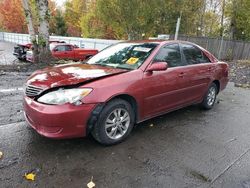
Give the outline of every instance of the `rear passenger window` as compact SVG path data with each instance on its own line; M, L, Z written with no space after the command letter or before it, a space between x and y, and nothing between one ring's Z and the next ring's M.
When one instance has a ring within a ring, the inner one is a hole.
M180 48L178 44L169 44L171 45L167 45L161 48L158 53L155 57L154 62L167 62L169 67L173 67L182 66L184 65L182 61L180 50Z
M210 61L206 56L200 49L195 46L187 44L181 44L184 56L186 60L187 64L192 65L192 64L209 63Z

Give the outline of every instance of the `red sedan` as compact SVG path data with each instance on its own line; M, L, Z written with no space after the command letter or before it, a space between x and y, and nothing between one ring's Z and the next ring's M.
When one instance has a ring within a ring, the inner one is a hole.
M83 137L91 133L98 142L108 145L119 143L129 135L135 124L160 115L172 111L194 104L199 104L206 109L210 109L214 106L217 94L225 88L228 82L228 75L229 69L226 63L218 61L214 56L204 49L194 44L180 41L152 41L137 41L118 43L102 51L93 57L86 64L81 64L61 65L37 71L28 78L26 85L24 100L24 109L27 122L40 134L52 138L64 138Z

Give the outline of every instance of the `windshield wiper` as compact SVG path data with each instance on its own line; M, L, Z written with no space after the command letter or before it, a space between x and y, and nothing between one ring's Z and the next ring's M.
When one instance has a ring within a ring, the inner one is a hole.
M133 68L123 67L122 67L116 66L118 67L114 67L116 68L129 70L135 70Z
M105 64L102 64L95 63L91 64L88 65L98 65L106 67L116 68L128 70L134 70L134 69L126 67L114 66L109 65ZM86 63L88 64L87 61Z

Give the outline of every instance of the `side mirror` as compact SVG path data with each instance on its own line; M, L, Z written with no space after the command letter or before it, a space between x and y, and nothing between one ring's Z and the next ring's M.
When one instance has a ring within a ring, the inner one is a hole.
M56 48L52 50L55 52L57 52L59 50Z
M148 72L159 71L164 71L168 69L168 64L165 62L153 62L155 63L151 64L147 70Z

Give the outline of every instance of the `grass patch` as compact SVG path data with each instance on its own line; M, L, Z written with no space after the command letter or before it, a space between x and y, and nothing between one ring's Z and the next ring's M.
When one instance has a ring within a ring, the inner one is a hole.
M194 177L202 181L207 182L211 182L211 179L208 177L204 175L199 172L195 171L191 171L190 174Z
M246 66L250 67L250 60L237 60L236 63L237 65L242 66Z

